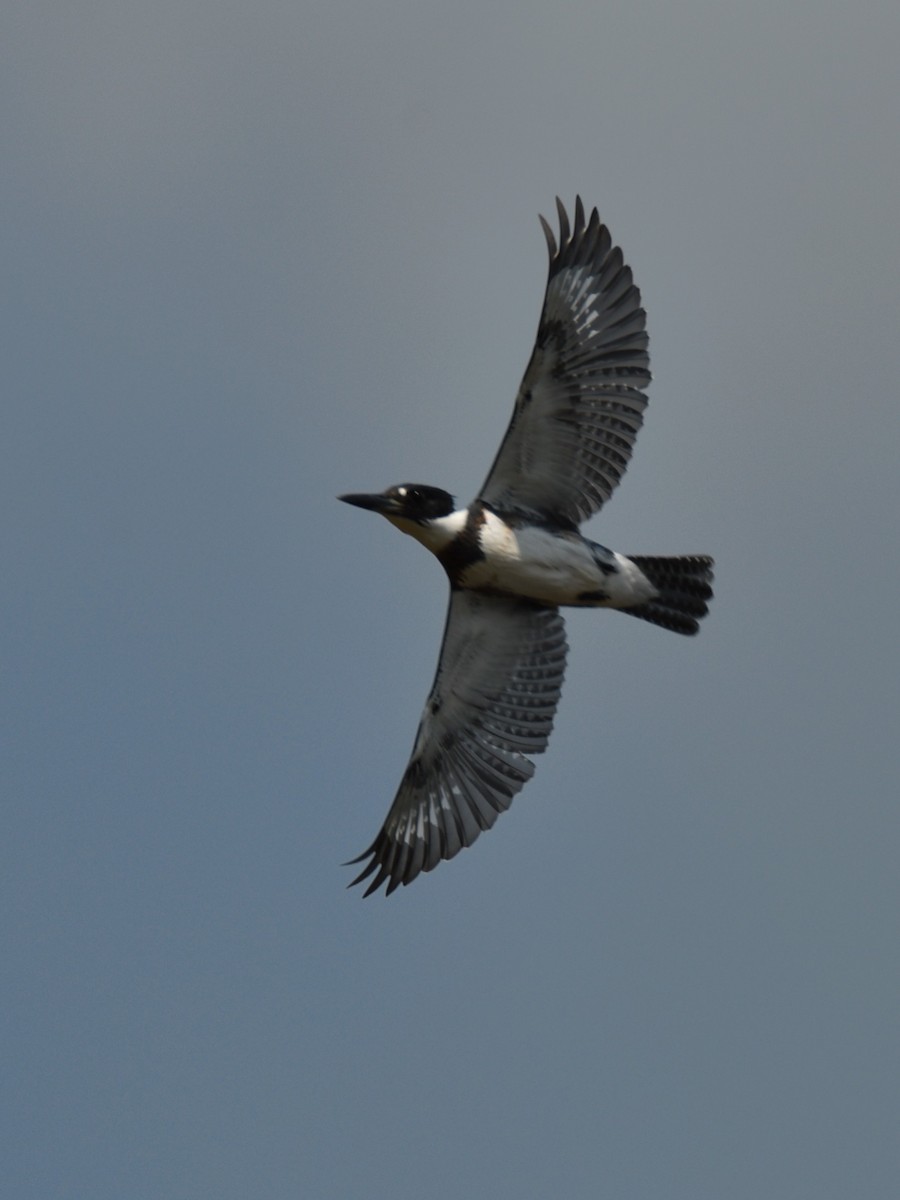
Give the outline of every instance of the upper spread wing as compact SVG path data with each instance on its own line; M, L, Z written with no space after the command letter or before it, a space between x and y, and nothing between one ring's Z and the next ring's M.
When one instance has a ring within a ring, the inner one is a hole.
M586 224L581 199L577 198L572 229L564 206L557 200L560 228L559 248L547 222L541 218L550 254L549 276L535 347L520 387L510 425L479 496L501 510L519 509L581 523L609 498L627 466L647 401L643 391L650 379L645 314L629 268L594 208Z
M490 827L534 772L528 756L545 750L559 699L565 666L566 642L563 619L557 610L509 598L453 590L436 675L418 730L412 756L382 829L369 849L353 862L370 860L353 884L378 871L365 892L367 896L387 881L387 894L473 843L481 831Z

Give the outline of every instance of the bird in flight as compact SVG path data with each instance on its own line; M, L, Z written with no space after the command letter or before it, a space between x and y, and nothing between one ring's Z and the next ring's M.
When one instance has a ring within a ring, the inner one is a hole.
M471 845L508 805L535 771L531 756L545 751L562 687L567 647L561 606L612 608L684 635L696 634L711 595L713 560L708 556L650 557L618 554L582 536L578 526L607 502L627 467L647 402L644 390L650 380L646 316L632 274L594 208L586 221L581 198L576 199L573 223L558 198L559 243L546 219L540 218L549 251L549 276L534 348L519 390L509 426L478 496L465 508L456 508L453 496L440 488L407 482L376 494L347 494L338 499L380 514L434 553L450 580L449 608L435 678L419 725L411 757L382 828L369 848L351 863L366 863L350 887L371 877L365 896L386 884L386 895Z

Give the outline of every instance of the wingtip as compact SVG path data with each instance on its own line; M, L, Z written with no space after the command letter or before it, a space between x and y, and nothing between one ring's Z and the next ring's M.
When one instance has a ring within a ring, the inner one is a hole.
M342 866L353 866L365 862L363 869L351 880L347 887L352 888L362 883L375 872L374 876L363 893L363 898L367 898L380 888L388 880L388 886L385 894L389 895L403 879L393 871L390 861L385 859L383 852L383 840L381 835L360 855L342 864Z
M561 199L557 195L556 200L557 211L560 227L560 246L562 247L570 239L571 231L568 214Z
M549 224L543 215L539 214L539 219L546 239L550 260L554 259L557 253L557 248L555 236Z
M539 213L539 219L547 242L549 254L551 261L557 258L572 239L573 235L573 228L566 208L560 197L556 195L555 202L559 227L559 240L557 244L556 235L547 220ZM574 223L575 237L584 227L584 209L582 200L580 196L576 196L574 214Z

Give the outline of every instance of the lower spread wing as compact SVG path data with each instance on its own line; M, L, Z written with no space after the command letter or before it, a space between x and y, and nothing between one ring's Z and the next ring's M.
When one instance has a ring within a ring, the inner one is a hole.
M627 466L647 401L642 390L650 381L648 343L640 293L618 247L612 246L610 235L594 208L586 224L581 198L577 198L572 229L564 206L557 200L560 228L559 248L547 222L541 217L550 255L548 282L534 350L520 387L510 426L479 496L499 510L521 509L581 523L609 498Z
M370 860L353 885L377 871L365 894L369 895L387 881L387 894L473 843L482 830L489 828L534 772L528 756L545 750L561 691L566 655L565 625L559 611L508 598L490 596L467 591L452 591L436 676L418 729L412 756L384 825L372 845L353 862Z

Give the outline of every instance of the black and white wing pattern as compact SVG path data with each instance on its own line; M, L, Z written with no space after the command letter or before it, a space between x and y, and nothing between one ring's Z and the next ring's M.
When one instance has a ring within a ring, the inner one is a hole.
M557 198L560 233L559 248L549 224L541 217L550 255L549 277L535 346L519 390L511 422L479 497L501 511L523 510L579 524L607 501L627 467L647 401L643 389L650 381L648 343L640 293L595 208L586 224L581 199L577 198L572 229L564 207Z
M364 895L369 895L387 881L386 895L474 842L482 830L489 829L534 772L529 756L546 749L562 686L567 649L563 619L558 610L510 598L453 589L436 675L417 733L413 753L383 827L369 848L352 863L370 860L350 887L376 873Z

